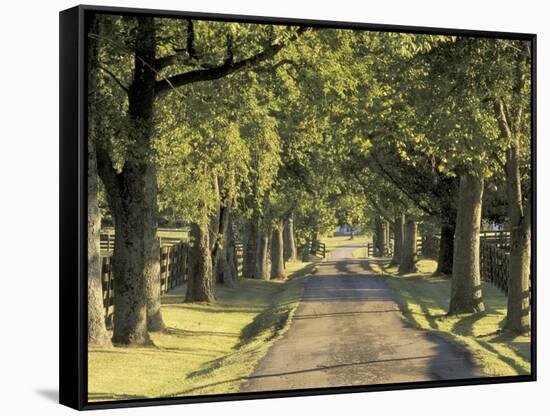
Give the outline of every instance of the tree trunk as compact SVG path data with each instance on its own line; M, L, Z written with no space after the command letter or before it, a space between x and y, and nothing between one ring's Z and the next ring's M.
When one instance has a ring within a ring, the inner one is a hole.
M256 260L258 249L257 245L258 241L258 236L257 217L255 214L253 218L247 221L245 227L245 238L243 250L243 277L248 278L256 278Z
M265 229L260 229L258 233L257 251L256 258L256 265L255 278L261 279L268 280L269 276L268 269L267 271L268 263L269 234Z
M507 186L508 214L511 228L509 266L508 293L507 315L504 328L509 331L518 334L530 332L530 285L531 255L531 205L523 206L523 200L519 167L519 142L515 136L512 146L507 152L506 173Z
M390 254L390 225L389 221L385 220L383 221L385 228L385 254L386 256Z
M417 240L417 223L411 216L407 216L405 221L403 241L403 247L399 269L399 273L404 274L417 272L416 261L417 263L417 250L416 246Z
M235 284L236 277L230 262L230 211L230 200L226 200L224 204L222 204L220 211L219 229L217 237L217 241L215 251L216 258L215 265L215 278L216 282L231 286Z
M145 251L147 255L144 274L146 283L147 303L147 325L148 331L165 331L165 326L161 312L161 293L160 270L160 244L157 235L157 195L156 168L153 164L149 164L147 172L145 186L145 196L147 199L145 204L144 221L146 225L146 233L144 237L144 241L146 245Z
M202 224L196 223L192 223L190 227L190 236L192 240L189 255L188 278L185 302L213 302L215 298L214 293L213 276L211 252L209 237L209 232L208 221L205 219Z
M439 245L438 262L437 268L434 274L440 274L451 275L452 273L454 248L454 239L456 224L456 217L457 213L455 204L451 201L446 200L445 202L441 204L441 232Z
M89 83L91 95L88 104L89 123L88 128L88 181L87 185L88 193L88 269L87 287L88 307L88 343L101 345L110 343L105 323L105 314L103 300L103 291L101 277L100 242L100 234L101 220L97 197L98 193L98 178L95 145L96 125L94 117L98 82L97 75L97 46L94 41L89 48ZM99 23L97 17L92 21L92 30L98 32Z
M233 225L232 221L230 220L228 229L227 248L227 280L236 283L239 277L238 270L238 259L236 247L235 243L235 239Z
M355 237L354 228L355 227L351 226L350 239L350 240L354 240Z
M88 342L94 344L107 344L110 342L106 328L105 321L105 314L103 302L103 293L101 277L100 248L100 228L101 220L97 198L97 176L95 152L92 139L89 137L88 144L88 286L87 290L88 302Z
M284 264L284 240L283 235L284 225L282 221L277 221L274 226L272 231L271 256L271 279L286 279L287 276L285 271Z
M291 262L296 261L298 256L294 234L294 225L293 218L291 217L285 221L284 230L284 242L285 262Z
M113 342L117 344L149 344L150 340L147 331L147 302L145 273L146 259L148 255L144 238L147 228L143 216L145 199L143 177L138 166L125 169L126 176L136 178L128 181L126 190L121 190L116 210L113 209L115 229L115 243L112 261L112 266L114 278L114 302L115 306Z
M386 227L385 222L381 219L377 219L376 222L375 233L376 231L376 245L377 253L378 257L384 257L386 254Z
M459 196L454 246L453 264L449 315L465 313L475 313L484 311L480 278L480 260L479 255L481 215L483 188L483 179L469 173L465 173L460 176Z
M393 224L394 232L394 245L393 256L390 264L394 266L400 264L403 250L403 245L404 229L405 219L403 214L402 214L395 217Z
M151 204L153 200L147 193L150 170L151 141L153 126L153 110L156 76L155 72L147 62L154 62L156 46L154 28L154 19L150 17L137 17L133 80L128 90L128 118L132 127L130 140L133 144L128 150L122 172L115 171L109 151L109 138L98 138L96 144L98 171L102 179L115 224L115 245L112 260L112 265L114 277L115 305L113 342L120 344L143 344L150 343L147 331L147 296L145 271L151 255L151 241L147 241L151 229L156 227L149 214L155 209Z

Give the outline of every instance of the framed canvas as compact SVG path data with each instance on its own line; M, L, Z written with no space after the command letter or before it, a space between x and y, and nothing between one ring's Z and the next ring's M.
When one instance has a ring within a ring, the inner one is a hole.
M89 6L80 6L60 12L60 402L76 410L527 381L536 380L536 184L535 129L536 35L526 34Z

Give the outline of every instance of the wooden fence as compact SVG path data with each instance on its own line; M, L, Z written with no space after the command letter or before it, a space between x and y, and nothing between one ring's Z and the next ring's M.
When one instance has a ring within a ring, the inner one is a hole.
M181 284L187 280L188 274L187 268L188 264L188 245L181 242L177 244L162 246L160 250L160 274L159 276L161 288L161 295ZM113 325L114 305L114 281L112 269L111 253L101 257L101 275L106 324L109 328Z
M506 230L501 230L497 231L480 231L480 240L485 243L495 246L506 251L510 250L509 249L510 243L510 231Z
M189 246L184 243L179 243L177 244L161 246L160 261L160 274L161 294L163 294L186 281L188 276L188 258Z
M481 280L492 283L507 294L508 290L509 264L509 253L504 250L497 245L482 240L480 243L480 268Z
M167 229L159 228L157 232L157 236L159 240L161 246L173 245L181 243L184 241L184 237L175 237L169 234L178 232L183 234L187 232L185 229ZM115 240L115 233L113 228L105 228L101 230L100 239L100 248L101 252L112 252L114 248Z
M325 258L326 256L326 244L318 240L311 240L309 244L310 250L310 254L311 254Z
M244 244L241 242L236 242L235 244L237 263L237 274L238 278L242 278L243 274L244 254Z

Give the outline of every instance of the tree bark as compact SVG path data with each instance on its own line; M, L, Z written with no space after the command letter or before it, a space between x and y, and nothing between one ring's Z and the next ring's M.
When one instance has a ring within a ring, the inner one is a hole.
M253 218L247 221L245 227L245 238L243 250L243 277L248 278L256 278L256 260L258 249L257 245L258 241L258 227L257 216L253 214Z
M256 265L255 278L261 279L268 280L269 276L268 269L268 259L269 237L269 233L261 227L258 233L257 251L256 258Z
M452 273L454 248L454 239L456 224L456 217L457 213L455 204L451 201L445 200L441 205L441 212L440 216L441 222L441 227L437 268L434 274L440 274L451 275Z
M98 80L97 55L97 46L95 42L90 45L89 54L89 83L91 95L88 104L89 123L88 128L88 181L87 185L88 193L88 274L87 283L88 311L88 343L101 345L110 343L105 323L105 314L103 300L103 291L101 277L100 238L101 217L98 205L98 178L95 145L96 135L95 110ZM92 21L92 30L97 31L99 24L97 17Z
M393 224L394 232L394 245L393 256L390 264L394 266L400 264L403 250L403 242L404 232L405 218L403 214L402 214L395 217Z
M103 345L110 343L105 323L105 314L103 302L103 293L101 277L100 246L100 228L101 220L97 198L97 173L95 151L92 139L89 137L88 144L88 289L88 343Z
M235 283L239 280L238 268L238 260L237 251L235 243L235 239L233 225L231 219L228 227L227 250L227 279Z
M376 237L376 241L377 257L383 257L387 254L386 245L386 227L384 223L385 221L381 219L376 219L375 227Z
M383 221L385 228L385 249L386 253L385 254L386 256L390 254L390 225L389 221L385 220Z
M531 327L530 320L530 282L531 260L531 205L523 206L523 200L519 167L519 140L515 137L512 146L507 152L506 173L507 186L508 214L511 228L509 266L508 292L507 315L504 328L508 331L519 334L529 332Z
M165 330L165 326L161 312L161 293L160 270L160 243L157 237L157 194L156 167L152 164L148 164L145 185L145 197L147 198L145 202L144 221L146 226L144 240L146 246L145 251L147 255L144 273L146 285L147 305L147 325L148 331L160 332Z
M403 247L399 269L399 273L404 274L417 272L416 261L417 263L417 249L416 245L418 232L417 231L417 222L411 217L407 215L405 222L403 241Z
M216 259L215 263L215 279L217 283L233 286L237 277L232 269L230 254L230 207L231 205L230 200L226 200L222 205L220 211L219 229L217 237L217 246L215 250Z
M297 250L294 233L294 222L292 216L285 221L284 230L284 244L285 262L291 262L296 261L298 257Z
M287 276L285 271L284 262L284 240L283 235L284 225L282 221L277 221L274 225L272 233L271 254L271 279L286 279Z
M113 342L117 344L149 344L150 340L147 331L147 305L145 271L147 253L144 238L146 227L143 216L144 183L139 179L143 179L141 174L133 169L126 169L126 175L136 178L127 182L128 187L120 192L119 204L114 205L118 208L113 210L115 229L115 243L112 261L112 266L114 278L114 302L115 306Z
M201 224L197 223L192 223L190 227L190 236L192 240L189 255L188 278L185 302L213 302L215 298L214 291L212 263L208 222L205 218Z
M355 237L354 228L353 226L349 226L351 227L350 238L350 240L354 240Z
M455 234L450 304L449 309L449 315L465 313L476 313L484 311L480 278L480 260L479 255L481 215L483 188L483 179L469 173L464 173L460 177L458 208Z
M134 71L133 81L128 90L128 116L131 126L130 139L133 144L127 151L125 163L120 173L115 171L108 147L108 138L98 138L96 144L98 171L102 179L115 224L115 246L112 259L112 265L114 276L115 304L113 342L120 344L143 344L150 343L147 331L147 311L146 266L149 262L152 242L148 240L151 228L156 227L151 222L150 210L155 210L150 206L152 199L147 193L151 163L150 161L156 74L147 62L154 62L156 45L155 38L154 19L150 17L138 17L135 44Z

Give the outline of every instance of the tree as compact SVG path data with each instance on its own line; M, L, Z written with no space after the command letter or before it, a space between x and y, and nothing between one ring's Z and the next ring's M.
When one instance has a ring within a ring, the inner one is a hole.
M217 48L201 57L197 51L207 49L196 44L194 22L189 20L183 29L180 21L171 21L167 26L178 25L166 43L161 45L157 40L155 20L151 17L140 16L129 20L119 39L108 38L105 34L90 33L89 37L94 40L105 39L111 48L110 54L132 56L133 63L128 87L109 69L104 69L127 95L128 140L123 165L120 170L116 169L109 142L106 138L97 141L98 169L106 190L115 224L115 250L113 256L113 268L115 276L115 306L116 310L113 341L122 344L135 344L148 343L147 324L147 288L152 288L156 283L147 281L147 277L155 274L147 272L147 266L156 262L149 260L154 250L156 227L155 200L147 191L147 183L156 187L155 169L151 160L156 100L177 88L197 83L219 79L272 58L288 43L294 41L306 28L280 28L265 48L250 56L236 47L232 37L228 37L223 52ZM195 236L204 243L202 223L197 225ZM256 30L273 35L273 31L259 25ZM157 56L157 49L166 51L165 55ZM198 268L195 270L208 272L208 268ZM211 33L207 27L205 40ZM177 48L177 43L182 43L184 48ZM189 63L193 69L187 70ZM244 45L245 50L251 45Z
M469 173L463 173L460 178L459 205L459 213L457 220L454 245L455 249L453 264L453 276L449 309L449 314L470 313L483 312L485 308L482 297L479 262L479 232L481 224L481 205L483 189L483 179Z
M100 250L100 234L101 218L98 203L98 184L95 145L97 126L93 111L97 104L97 93L93 93L89 98L88 105L90 114L88 126L88 142L87 146L88 156L88 171L87 175L88 207L87 217L88 227L88 277L87 281L88 311L88 343L97 344L106 344L110 342L106 328L105 321L101 275ZM97 91L98 86L97 71L97 48L92 46L89 52L89 85L92 91ZM99 23L95 18L92 27L98 27Z
M530 45L526 42L515 42L517 46L507 42L502 47L502 54L506 60L499 60L508 71L503 77L504 81L504 91L506 95L494 98L494 110L501 138L510 144L505 153L505 167L508 213L511 231L510 244L508 302L507 314L505 329L514 333L524 333L530 331L530 285L531 255L530 251L531 235L531 211L529 189L525 198L522 184L521 159L522 145L528 148L530 141L528 118L530 85L528 72L530 64Z
M403 240L403 245L399 268L399 273L403 274L416 272L418 270L416 265L417 259L417 222L413 216L408 215L405 220Z

